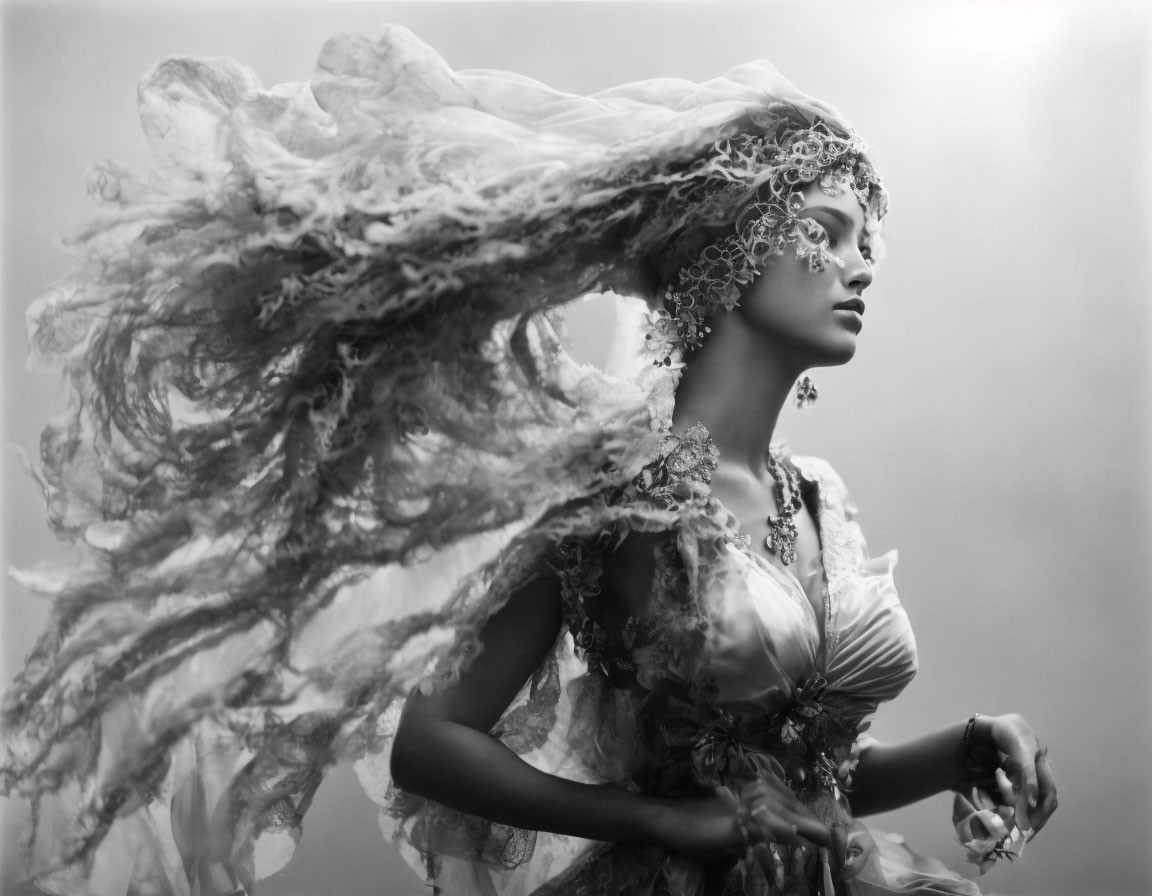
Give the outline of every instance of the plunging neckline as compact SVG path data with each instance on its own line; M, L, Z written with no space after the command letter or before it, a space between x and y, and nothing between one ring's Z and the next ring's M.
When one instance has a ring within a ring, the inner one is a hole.
M758 571L766 575L778 574L795 588L794 596L807 608L817 637L817 670L823 675L829 660L828 651L830 646L829 625L832 618L832 598L827 560L825 529L826 519L823 490L818 479L810 477L798 466L794 465L801 480L811 488L814 494L815 510L805 505L812 517L819 544L819 572L823 583L821 589L822 605L820 613L813 605L805 588L796 573L785 567L775 564L757 552L751 542L751 538L742 531L739 520L713 492L709 483L708 496L733 523L728 534L735 536L729 542L739 553L751 561ZM784 459L791 461L792 456L784 442L774 442L772 447L782 450Z

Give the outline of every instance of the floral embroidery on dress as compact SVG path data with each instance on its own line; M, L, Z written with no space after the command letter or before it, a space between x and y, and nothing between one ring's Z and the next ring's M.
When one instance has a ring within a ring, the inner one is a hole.
M586 598L599 595L604 553L627 533L626 521L616 533L602 533L589 537L568 537L555 546L546 561L560 580L566 621L578 653L589 665L611 676L612 670L629 673L643 686L651 688L659 671L689 673L682 665L692 652L671 633L702 633L708 626L696 609L677 544L677 533L669 530L654 549L655 562L651 593L657 597L647 618L627 617L619 635L627 655L613 653L608 632L586 611ZM680 436L669 435L661 451L631 482L608 496L609 501L623 505L649 505L660 510L701 511L706 505L707 486L717 465L718 453L705 427L697 422ZM669 617L673 612L681 617L674 622Z

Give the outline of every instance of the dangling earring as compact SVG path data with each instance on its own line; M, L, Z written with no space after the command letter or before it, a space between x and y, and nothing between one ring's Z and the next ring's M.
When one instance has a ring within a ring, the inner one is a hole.
M809 376L805 375L797 382L796 389L796 394L795 398L797 407L802 410L808 409L815 403L818 397L818 392L815 384Z

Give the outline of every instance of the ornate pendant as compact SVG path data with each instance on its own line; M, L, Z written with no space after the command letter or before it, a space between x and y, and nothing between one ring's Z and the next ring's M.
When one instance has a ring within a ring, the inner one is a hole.
M767 461L768 470L775 480L775 497L780 513L778 517L768 516L767 521L770 531L765 540L765 548L777 556L783 565L787 566L796 561L796 545L799 533L794 518L802 506L799 480L792 468L780 462L769 453Z
M771 531L765 540L765 547L771 552L777 555L783 565L787 566L796 561L797 556L795 548L798 535L798 531L791 513L786 513L776 518L768 517L768 523Z
M797 409L806 410L814 405L818 397L818 391L816 385L809 376L805 375L797 382L795 396Z

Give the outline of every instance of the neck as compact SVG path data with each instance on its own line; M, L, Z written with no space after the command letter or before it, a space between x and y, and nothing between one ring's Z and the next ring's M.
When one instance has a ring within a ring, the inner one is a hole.
M707 427L723 460L745 468L759 479L766 470L766 456L783 406L789 397L796 380L806 368L786 347L767 343L764 337L750 329L738 311L729 312L719 311L708 321L712 331L698 350L689 354L676 394L673 428L678 433L698 421Z

